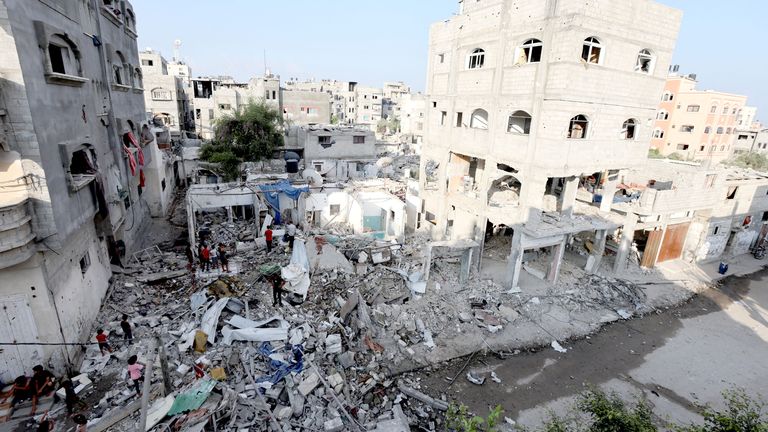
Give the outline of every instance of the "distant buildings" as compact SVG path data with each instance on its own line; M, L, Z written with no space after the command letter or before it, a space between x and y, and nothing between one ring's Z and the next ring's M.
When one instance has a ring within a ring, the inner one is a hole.
M191 68L186 64L179 62L168 63L164 57L158 52L150 50L139 52L141 68L144 79L144 98L148 119L157 118L172 131L177 134L184 130L191 130L194 126L189 97L189 78L191 74Z
M726 159L733 153L739 121L746 104L747 97L720 92L696 90L696 75L680 75L674 73L668 77L660 99L652 136L651 146L665 156L675 153L686 160L706 162L711 165Z

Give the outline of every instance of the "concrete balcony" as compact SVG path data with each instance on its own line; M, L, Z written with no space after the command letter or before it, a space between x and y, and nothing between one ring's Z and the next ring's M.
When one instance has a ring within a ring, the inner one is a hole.
M34 242L35 236L32 229L31 222L31 216L28 211L28 199L15 204L6 205L0 208L0 269L6 268L23 262L32 257L36 250Z

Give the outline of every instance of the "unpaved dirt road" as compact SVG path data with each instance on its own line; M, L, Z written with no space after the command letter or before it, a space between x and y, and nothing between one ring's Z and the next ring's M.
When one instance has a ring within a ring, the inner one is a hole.
M670 420L676 422L697 421L697 404L711 403L719 407L721 390L741 386L751 394L761 394L768 398L768 271L764 270L750 277L726 279L720 289L714 289L677 308L640 318L613 324L587 339L561 344L569 350L563 354L548 347L536 353L524 353L507 360L477 356L449 388L449 377L455 377L467 359L458 359L439 370L422 374L422 389L434 396L444 393L450 398L467 405L477 414L486 414L489 408L498 404L504 408L506 416L528 426L538 426L550 411L565 415L578 394L588 385L598 385L605 389L616 391L629 400L644 395L654 407L660 423ZM489 376L483 386L472 385L464 376L469 369ZM489 379L491 370L502 380L500 384Z

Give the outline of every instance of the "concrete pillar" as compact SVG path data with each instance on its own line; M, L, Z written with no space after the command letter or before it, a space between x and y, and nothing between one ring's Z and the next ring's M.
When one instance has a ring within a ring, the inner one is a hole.
M428 282L430 273L431 268L432 248L433 248L431 244L429 244L426 249L424 265L424 273L423 280Z
M227 207L227 215L229 223L233 223L233 209L230 205L230 207Z
M474 248L469 248L464 251L460 260L460 268L459 283L465 283L468 281L472 264L473 252Z
M553 247L552 252L552 257L548 266L546 278L549 281L554 284L556 284L558 279L560 267L562 263L563 258L566 244L567 236L565 236L561 242Z
M592 252L588 258L587 266L585 270L590 274L596 274L600 266L604 253L607 237L607 230L598 230L595 234L595 239L594 239Z
M610 213L612 206L614 197L617 191L618 180L608 180L603 186L602 200L600 204L600 213Z
M523 239L522 226L514 226L514 231L511 243L511 251L509 256L505 278L505 286L510 289L518 287L520 274L522 267L522 261L524 252L523 245Z
M626 269L627 261L630 252L631 252L635 229L638 221L638 216L632 213L628 213L625 219L621 239L614 266L614 273L621 274Z
M562 215L568 217L572 216L577 193L578 189L579 181L579 177L568 177L565 181L561 198L561 210Z

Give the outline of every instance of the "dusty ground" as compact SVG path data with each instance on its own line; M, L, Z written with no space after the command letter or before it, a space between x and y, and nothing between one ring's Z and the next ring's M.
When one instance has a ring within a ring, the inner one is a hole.
M506 415L525 425L538 426L551 410L562 415L567 413L577 394L589 384L595 384L618 392L628 398L644 395L655 406L661 425L667 420L685 422L697 420L697 404L708 403L718 404L720 391L736 386L743 387L751 394L768 395L768 370L764 360L768 353L768 270L749 277L727 279L719 289L710 290L678 308L628 321L620 321L604 328L598 334L564 346L569 350L563 355L550 348L534 353L524 353L505 361L491 357L475 358L463 373L458 373L467 361L459 359L436 371L422 374L422 388L435 397L443 393L467 405L475 412L486 413L489 406L502 405ZM489 378L482 387L467 382L465 375L467 370L489 373L494 370L502 382L497 384ZM458 374L458 378L451 387L448 379Z

